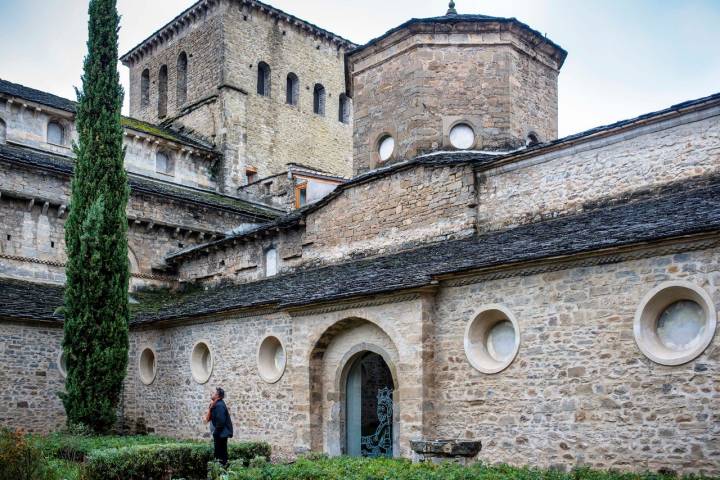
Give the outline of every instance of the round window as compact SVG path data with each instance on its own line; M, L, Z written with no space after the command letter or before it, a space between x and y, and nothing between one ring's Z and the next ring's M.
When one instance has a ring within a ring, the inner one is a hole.
M665 365L679 365L690 361L700 355L711 342L716 329L716 311L713 303L706 291L686 281L676 281L662 284L648 293L639 306L634 319L634 336L639 349L654 362Z
M58 367L59 370L62 377L66 377L67 375L67 367L66 358L65 354L63 350L60 350L57 361Z
M382 137L378 145L378 151L379 157L381 161L386 161L391 158L394 151L395 146L395 142L392 136L388 135Z
M260 344L257 356L258 371L262 379L269 383L275 383L281 378L285 370L286 364L286 355L285 350L280 340L274 336L267 336Z
M191 372L195 381L202 384L207 382L212 374L213 366L213 355L207 343L201 341L196 344L193 349L191 355Z
M150 348L145 348L141 353L138 359L138 368L140 380L146 385L150 385L155 380L156 374L156 357L154 351Z
M467 124L462 123L455 125L450 131L449 138L452 146L458 149L470 149L475 143L475 134L473 129Z
M481 372L489 374L500 372L509 366L516 356L519 349L520 338L518 324L510 312L503 307L496 305L491 305L482 309L478 315L468 323L465 333L464 346L466 355L472 366Z

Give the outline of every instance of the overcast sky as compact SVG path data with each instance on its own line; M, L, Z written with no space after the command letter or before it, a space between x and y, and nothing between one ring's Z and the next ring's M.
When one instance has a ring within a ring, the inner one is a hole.
M497 16L515 17L541 32L570 52L560 76L559 105L560 135L562 136L669 106L675 103L720 92L720 0L456 0L458 13L478 13ZM75 98L73 87L79 85L86 38L87 2L82 0L0 0L0 78L23 84L69 98ZM443 15L448 3L440 0L270 0L274 6L358 43L363 43L410 18ZM117 0L121 16L120 53L126 52L191 4L192 0ZM127 68L120 66L122 80L127 90Z

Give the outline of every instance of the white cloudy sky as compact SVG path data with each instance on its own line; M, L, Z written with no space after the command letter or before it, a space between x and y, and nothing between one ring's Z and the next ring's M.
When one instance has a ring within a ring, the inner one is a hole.
M542 32L570 52L560 77L560 136L666 107L672 104L720 91L720 0L456 0L459 12L515 17ZM82 0L0 0L0 77L74 99L73 86L79 85L86 38L87 1ZM269 0L273 5L358 43L363 43L412 17L424 17L444 14L447 4L444 0ZM117 0L121 16L120 51L124 53L191 4L193 0ZM127 84L127 70L120 66L123 82Z

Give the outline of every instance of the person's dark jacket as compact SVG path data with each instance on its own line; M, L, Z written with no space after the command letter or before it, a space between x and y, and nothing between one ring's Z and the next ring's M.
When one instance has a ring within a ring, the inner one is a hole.
M211 412L211 422L213 426L213 436L219 438L228 438L233 437L233 428L229 412L223 400L219 399L215 404Z

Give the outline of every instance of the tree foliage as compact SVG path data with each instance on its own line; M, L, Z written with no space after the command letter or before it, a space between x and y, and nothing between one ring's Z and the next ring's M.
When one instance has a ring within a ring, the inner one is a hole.
M84 61L82 91L78 91L77 121L78 141L74 148L76 159L69 213L65 228L68 259L66 270L65 315L63 349L66 357L67 375L65 392L61 395L69 424L81 423L98 432L108 431L114 425L127 365L129 308L128 303L129 269L127 251L127 225L126 208L129 192L124 164L123 133L121 122L122 90L117 69L119 20L115 0L91 0L89 6L88 53Z

